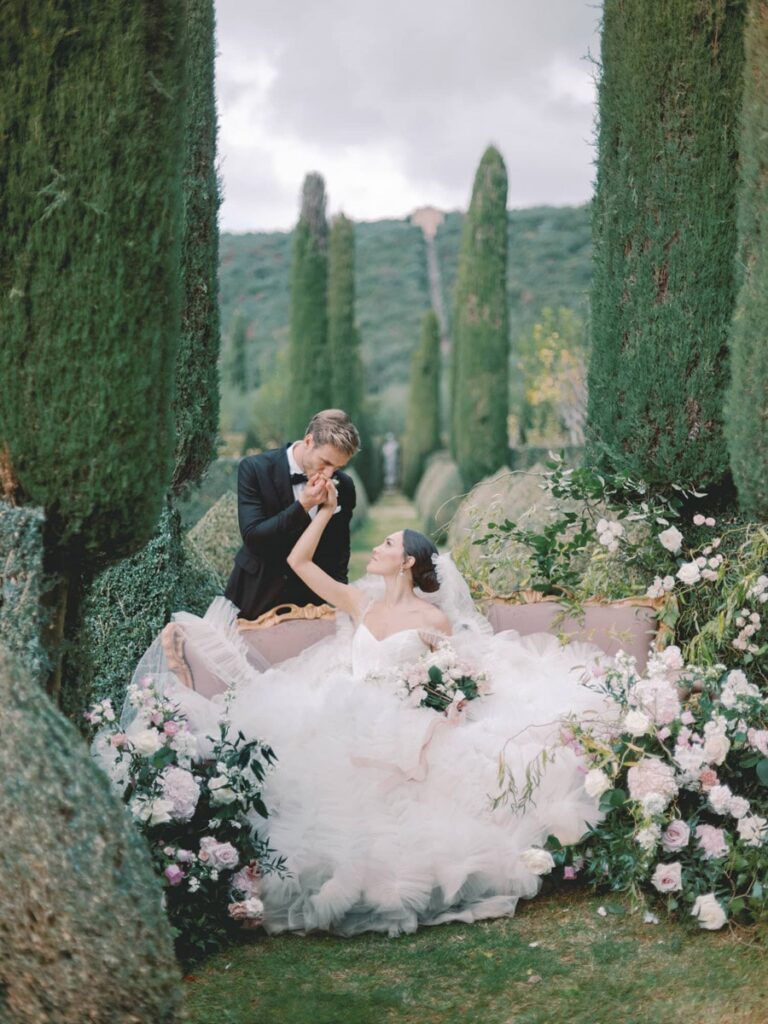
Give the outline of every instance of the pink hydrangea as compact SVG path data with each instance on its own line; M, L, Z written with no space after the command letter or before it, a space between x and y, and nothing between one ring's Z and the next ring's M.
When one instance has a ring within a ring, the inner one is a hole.
M728 855L728 847L724 831L722 829L706 824L697 825L696 832L696 837L705 859L712 859L722 857Z
M637 705L650 716L657 725L667 725L676 719L681 712L681 705L677 689L668 681L662 677L652 677L638 682L633 691L633 698Z
M677 794L678 790L674 777L674 768L670 765L663 762L658 758L646 757L630 768L627 774L627 778L630 796L633 800L640 801L644 798L653 794L660 794L665 798L667 803Z
M191 772L176 766L170 766L163 771L161 778L164 798L171 803L171 815L174 821L187 822L192 819L200 796L200 787Z
M765 757L768 757L768 730L758 730L751 727L747 733L748 743Z

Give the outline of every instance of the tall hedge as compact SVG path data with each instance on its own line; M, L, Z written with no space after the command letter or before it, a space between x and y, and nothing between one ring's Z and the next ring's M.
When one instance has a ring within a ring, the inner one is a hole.
M327 339L328 227L326 217L326 198L324 181L321 175L311 172L304 180L299 221L294 233L291 291L290 339L290 362L292 382L290 397L290 422L292 437L302 436L311 415L331 405L331 375Z
M228 361L228 374L230 387L239 394L245 394L249 390L247 325L242 312L238 311L233 320L229 344Z
M727 336L735 299L736 198L739 109L742 91L744 0L668 0L664 3L628 3L623 0L606 0L603 13L596 196L593 223L592 356L589 372L588 440L591 456L600 465L622 470L662 487L675 482L701 485L711 490L723 484L729 467L723 432L723 401L728 378Z
M180 248L183 210L181 172L184 161L184 0L105 0L96 7L85 0L31 0L4 6L0 43L0 268L0 442L6 447L20 502L44 507L46 518L46 567L75 575L91 560L115 558L145 542L156 524L174 464L173 392L180 321Z
M183 175L184 205L184 228L182 250L182 308L181 333L176 362L176 396L174 406L176 426L176 451L172 490L177 495L185 484L199 482L205 470L215 457L219 412L218 358L220 343L218 295L218 211L220 199L216 167L217 116L214 86L215 20L213 0L186 0L186 26L188 41L186 68L186 156Z
M750 0L745 37L746 54L740 142L741 175L738 214L739 245L737 266L740 272L741 282L730 338L732 378L726 409L726 430L733 474L737 485L740 505L747 515L762 520L768 519L768 1Z
M420 344L414 351L412 358L405 432L403 441L402 488L408 497L413 497L422 475L427 457L440 446L439 384L440 378L440 331L438 319L434 311L430 309L423 318Z
M507 171L501 155L492 145L485 152L476 173L470 206L463 225L453 324L453 341L451 443L454 456L466 488L505 465L508 455L508 313L506 283L508 237L506 204L507 194Z

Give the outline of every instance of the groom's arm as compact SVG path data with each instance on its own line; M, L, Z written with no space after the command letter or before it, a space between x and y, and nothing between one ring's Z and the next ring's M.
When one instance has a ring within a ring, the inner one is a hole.
M242 460L238 470L238 518L240 531L244 545L253 554L261 554L279 534L290 531L302 531L312 520L299 501L294 501L291 505L275 514L269 514L265 508L257 471L252 464Z

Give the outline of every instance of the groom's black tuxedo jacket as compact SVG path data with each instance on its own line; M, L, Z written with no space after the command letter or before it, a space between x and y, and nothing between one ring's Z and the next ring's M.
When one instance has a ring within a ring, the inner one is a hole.
M282 603L319 604L323 601L307 587L287 565L286 559L295 542L311 521L310 516L293 496L286 447L243 458L238 469L238 516L243 545L238 554L224 594L240 609L241 618L254 619L267 610ZM350 519L356 500L354 483L348 474L338 470L336 477L340 510L329 520L316 551L313 561L338 581L347 582L350 551Z

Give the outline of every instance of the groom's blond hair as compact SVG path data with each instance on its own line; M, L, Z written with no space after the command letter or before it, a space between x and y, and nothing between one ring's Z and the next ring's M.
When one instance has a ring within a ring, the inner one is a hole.
M327 409L315 414L310 421L305 431L305 436L311 435L316 446L328 444L343 452L350 458L360 449L360 440L359 433L346 412L340 409Z

